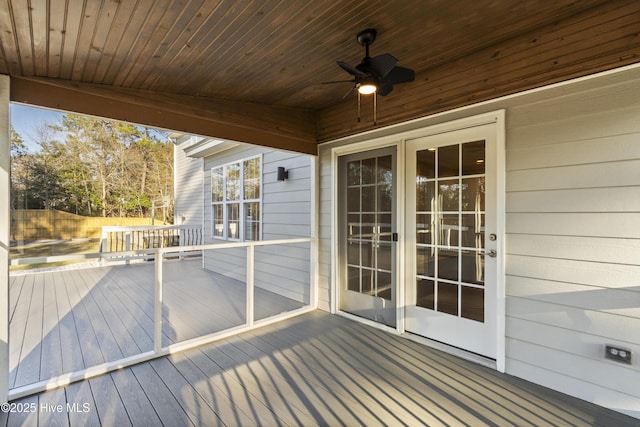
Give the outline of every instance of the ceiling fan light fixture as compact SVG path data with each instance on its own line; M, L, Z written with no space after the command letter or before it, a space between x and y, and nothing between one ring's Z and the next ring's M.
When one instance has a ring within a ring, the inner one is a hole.
M363 83L358 86L358 92L363 95L369 95L374 93L377 91L377 87L375 84L371 83Z
M378 86L375 78L371 77L366 77L358 84L357 89L360 94L365 95L369 95L374 93L378 91Z

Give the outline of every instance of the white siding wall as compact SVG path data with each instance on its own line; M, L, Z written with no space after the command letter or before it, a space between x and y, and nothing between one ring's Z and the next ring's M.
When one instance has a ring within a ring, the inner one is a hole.
M640 99L637 87L631 89L626 85L574 94L509 109L507 124L506 228L507 234L506 280L507 300L507 372L587 400L640 417L640 236ZM605 342L633 350L634 361L630 366L603 359Z
M428 118L423 121L396 128L397 133L506 108L507 133L506 138L506 372L566 393L640 418L640 95L640 68L613 74L479 105ZM319 307L328 310L331 302L331 186L330 143L320 149L320 272ZM633 351L632 366L604 359L604 344L615 344ZM366 141L367 135L354 137L353 142Z
M262 154L263 199L262 197L263 240L289 239L311 236L311 158L308 156L247 145L242 145L207 158L204 163L205 243L220 243L224 241L212 238L210 193L211 189L210 168ZM305 303L309 303L310 257L310 244L297 244L257 248L255 252L255 285ZM204 259L205 268L244 281L246 272L246 249L206 252ZM289 171L289 178L282 182L277 181L276 174L280 165Z
M332 243L332 226L331 224L333 183L331 160L331 151L328 149L321 149L319 153L319 212L319 243L318 254L319 258L318 267L318 308L327 311L331 311L331 282L332 274L331 265Z
M191 158L186 156L183 148L189 142L179 141L174 147L174 166L175 188L174 223L198 226L202 226L203 222L203 200L202 196L203 188L203 160L199 158Z

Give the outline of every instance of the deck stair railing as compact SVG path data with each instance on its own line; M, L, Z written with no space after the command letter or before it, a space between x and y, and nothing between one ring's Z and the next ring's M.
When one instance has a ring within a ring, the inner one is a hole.
M158 248L193 246L201 245L203 242L203 234L202 227L190 225L171 225L169 226L106 226L102 227L100 249L100 253L124 252ZM182 253L181 256L190 256L201 255L201 251L189 251L189 253ZM153 255L146 255L137 258L150 259ZM128 256L127 261L133 258Z

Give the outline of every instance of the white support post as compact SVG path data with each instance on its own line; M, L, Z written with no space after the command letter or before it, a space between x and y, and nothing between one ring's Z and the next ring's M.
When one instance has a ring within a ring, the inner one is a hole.
M156 353L160 353L162 349L162 318L163 296L162 283L163 279L162 275L163 269L163 255L162 251L156 251L154 263L155 269L154 301L154 350Z
M254 257L255 253L253 244L252 245L247 246L247 252L246 259L247 257L246 287L246 322L247 326L252 327L254 323L254 306L255 302L254 297Z
M313 239L310 243L310 278L309 276L310 294L309 305L314 309L318 309L319 275L319 192L319 164L317 156L313 156L310 160L311 166L311 182L310 186L311 196L310 223L311 236Z
M9 294L10 230L11 211L10 206L10 132L9 105L10 77L5 75L0 75L0 402L7 402L8 396L9 350Z

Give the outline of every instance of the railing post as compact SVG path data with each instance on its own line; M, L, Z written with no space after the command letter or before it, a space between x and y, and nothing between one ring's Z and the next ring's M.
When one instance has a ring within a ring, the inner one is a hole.
M246 259L247 257L246 286L246 322L249 327L254 326L254 259L255 249L253 244L250 244L247 248L247 252Z
M154 262L155 269L154 298L154 351L157 353L161 352L162 348L162 312L163 298L162 285L163 277L162 279L163 265L163 252L159 250L155 251Z
M104 226L103 225L102 229L100 245L100 252L103 253L107 253L107 249L108 231L106 231ZM104 266L104 258L100 257L100 264Z
M126 233L125 231L125 249L126 251L130 251L131 249L131 231L127 231ZM129 265L131 257L127 255L126 260L126 264Z

